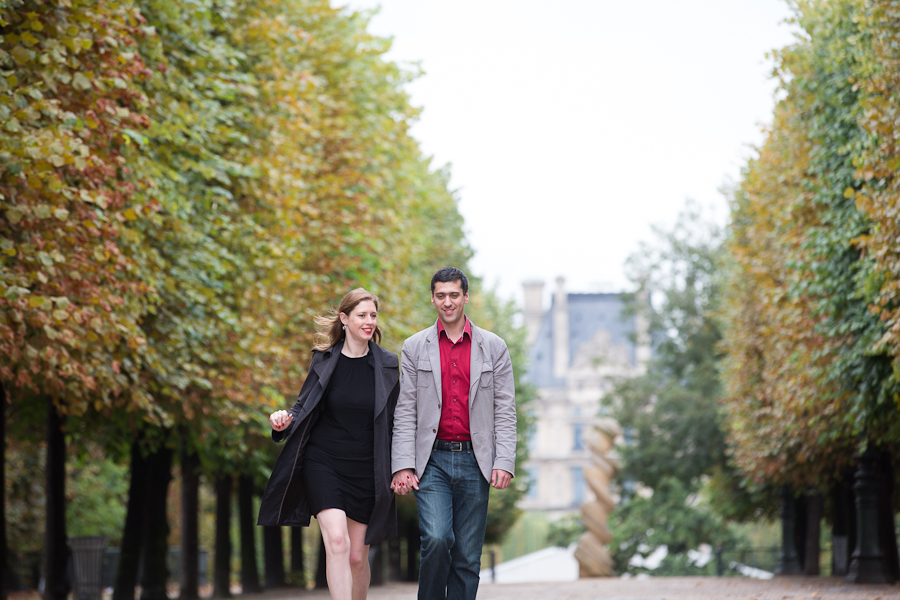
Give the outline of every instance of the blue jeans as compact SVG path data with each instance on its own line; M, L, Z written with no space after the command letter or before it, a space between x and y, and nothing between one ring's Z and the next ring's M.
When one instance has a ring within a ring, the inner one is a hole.
M480 563L485 532L490 486L481 473L472 450L462 451L432 450L431 457L419 482L419 490L415 492L421 538L421 558L418 593L418 600L475 600L479 582Z

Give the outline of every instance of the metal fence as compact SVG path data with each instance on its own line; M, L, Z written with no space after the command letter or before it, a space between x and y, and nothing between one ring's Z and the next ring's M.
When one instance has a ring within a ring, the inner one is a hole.
M741 575L731 564L742 565L774 574L782 548L776 546L774 547L722 548L721 563L725 571L722 575ZM832 549L830 543L823 543L820 549L820 574L824 576L832 575Z

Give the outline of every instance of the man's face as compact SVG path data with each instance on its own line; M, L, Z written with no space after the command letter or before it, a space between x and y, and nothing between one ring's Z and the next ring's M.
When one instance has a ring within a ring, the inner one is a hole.
M460 280L449 282L436 282L431 301L435 307L439 317L445 328L448 328L457 323L464 318L464 307L468 300L468 294L463 294L461 282Z

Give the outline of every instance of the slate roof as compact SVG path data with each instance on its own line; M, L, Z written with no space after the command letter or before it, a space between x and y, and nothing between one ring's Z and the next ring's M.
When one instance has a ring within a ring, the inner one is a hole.
M567 297L569 324L569 365L574 360L577 348L583 343L593 338L599 329L610 331L612 343L627 345L630 364L636 366L635 347L630 337L635 329L634 317L622 318L621 313L623 305L620 293L568 293ZM538 333L529 353L529 369L526 380L541 388L565 387L565 379L553 377L553 305L545 314Z

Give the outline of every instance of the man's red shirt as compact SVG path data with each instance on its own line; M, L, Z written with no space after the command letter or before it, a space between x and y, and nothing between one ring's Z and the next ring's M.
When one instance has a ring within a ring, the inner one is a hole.
M438 320L438 329L441 371L442 394L441 417L437 434L437 439L453 441L471 441L468 404L469 398L471 347L471 324L466 316L465 330L459 340L455 343L450 340L440 320Z

